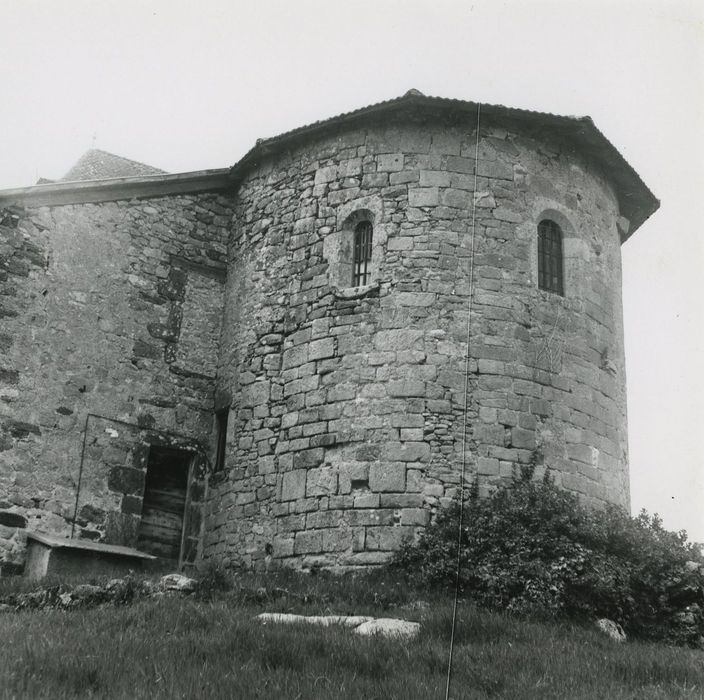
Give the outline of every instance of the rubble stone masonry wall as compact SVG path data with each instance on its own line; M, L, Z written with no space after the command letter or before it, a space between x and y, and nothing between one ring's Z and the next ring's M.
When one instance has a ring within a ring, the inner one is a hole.
M308 136L305 143L267 158L247 173L236 195L229 248L223 332L215 403L232 406L225 470L210 479L204 546L205 558L250 565L270 557L301 566L358 566L382 562L457 492L463 449L465 386L468 394L466 445L468 479L477 478L484 494L519 465L549 467L558 483L593 503L614 502L629 507L618 202L605 176L566 140L508 123L482 123L475 188L475 125L471 117L453 121L437 115L383 126L350 122L332 136ZM537 223L546 218L558 223L563 233L565 297L537 289ZM352 224L363 218L373 221L372 284L352 289L349 261ZM471 354L466 373L465 358L468 338ZM473 284L469 335L470 280Z
M228 200L214 193L35 208L11 207L0 212L0 556L5 571L21 563L25 529L32 528L55 534L73 534L123 545L134 545L141 511L148 450L153 445L174 446L194 452L192 512L188 518L187 559L194 560L201 535L200 507L208 444L212 431L212 412L226 262L226 238L232 212Z
M182 560L211 559L226 565L256 566L273 559L289 565L345 568L384 563L405 538L414 536L457 492L464 457L468 477L484 495L523 464L551 470L556 482L591 504L629 504L620 254L625 223L611 181L571 136L583 121L558 129L500 112L483 119L478 140L475 116L465 111L416 107L375 118L372 113L267 142L228 173L133 183L129 187L163 187L158 196L76 204L32 206L32 194L0 209L0 573L20 569L27 528L126 545L136 544L143 512L147 465L152 448L176 448L192 453L183 523ZM564 296L538 289L538 223L545 218L558 224L563 234ZM353 228L363 220L373 227L369 284L352 287ZM214 412L229 410L224 464L213 459L217 440ZM209 191L168 195L191 180ZM100 182L90 192L105 192Z

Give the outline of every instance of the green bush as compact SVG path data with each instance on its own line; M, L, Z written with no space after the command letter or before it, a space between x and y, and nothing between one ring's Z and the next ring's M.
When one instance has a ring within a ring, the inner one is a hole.
M500 486L489 498L479 499L475 492L465 501L460 542L460 593L486 607L527 614L587 620L606 616L620 623L632 637L698 646L704 642L704 581L701 552L687 540L685 532L673 533L663 529L660 519L643 512L633 519L615 505L593 510L581 506L576 496L556 487L548 475L541 481L534 481L532 468L524 468L508 485ZM456 584L460 504L456 501L442 510L416 543L407 543L397 554L391 566L403 571L414 583L449 588Z

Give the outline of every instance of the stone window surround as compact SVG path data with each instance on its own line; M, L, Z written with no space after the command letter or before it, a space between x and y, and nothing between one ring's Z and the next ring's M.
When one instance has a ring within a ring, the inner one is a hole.
M383 200L378 196L369 196L356 199L346 203L338 208L336 229L325 237L323 245L323 255L329 264L328 272L330 283L342 297L352 294L357 295L378 287L381 263L385 251L388 235L382 223L383 217ZM369 267L370 284L354 288L351 284L352 279L354 232L355 226L362 221L369 221L373 226L372 255Z
M530 257L532 277L531 282L536 291L553 296L560 296L564 299L574 295L575 287L575 272L573 262L570 258L569 251L574 248L574 244L578 239L576 228L572 222L567 209L556 203L551 203L546 207L544 201L533 208L533 214L529 220L525 222L524 234L530 242ZM562 259L563 294L559 295L539 288L538 259L538 224L545 219L551 220L559 226L562 233Z

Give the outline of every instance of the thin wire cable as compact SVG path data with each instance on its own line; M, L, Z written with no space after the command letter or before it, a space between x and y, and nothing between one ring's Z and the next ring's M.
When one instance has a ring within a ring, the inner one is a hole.
M478 151L480 127L480 111L481 105L477 103L477 115L472 212L470 245L469 286L467 316L465 370L464 405L463 433L461 461L460 488L460 509L458 523L456 575L448 665L445 700L449 700L451 683L458 600L460 584L461 554L461 544L463 524L465 480L466 466L466 439L468 416L469 379L470 346L471 338L471 321L473 294L475 226L476 218Z

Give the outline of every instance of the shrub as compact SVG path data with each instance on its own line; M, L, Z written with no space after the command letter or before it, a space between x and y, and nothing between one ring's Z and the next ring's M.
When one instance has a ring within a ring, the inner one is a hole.
M673 533L664 529L659 518L643 512L634 519L615 505L593 510L581 506L576 496L557 487L547 473L542 481L533 480L533 468L524 468L509 484L500 486L489 498L479 499L475 492L465 501L460 546L460 593L489 608L527 614L587 620L606 616L617 621L634 637L697 646L704 642L704 582L701 553L687 539L686 532ZM439 513L417 542L405 544L391 564L419 584L450 588L456 584L460 505L457 500Z

